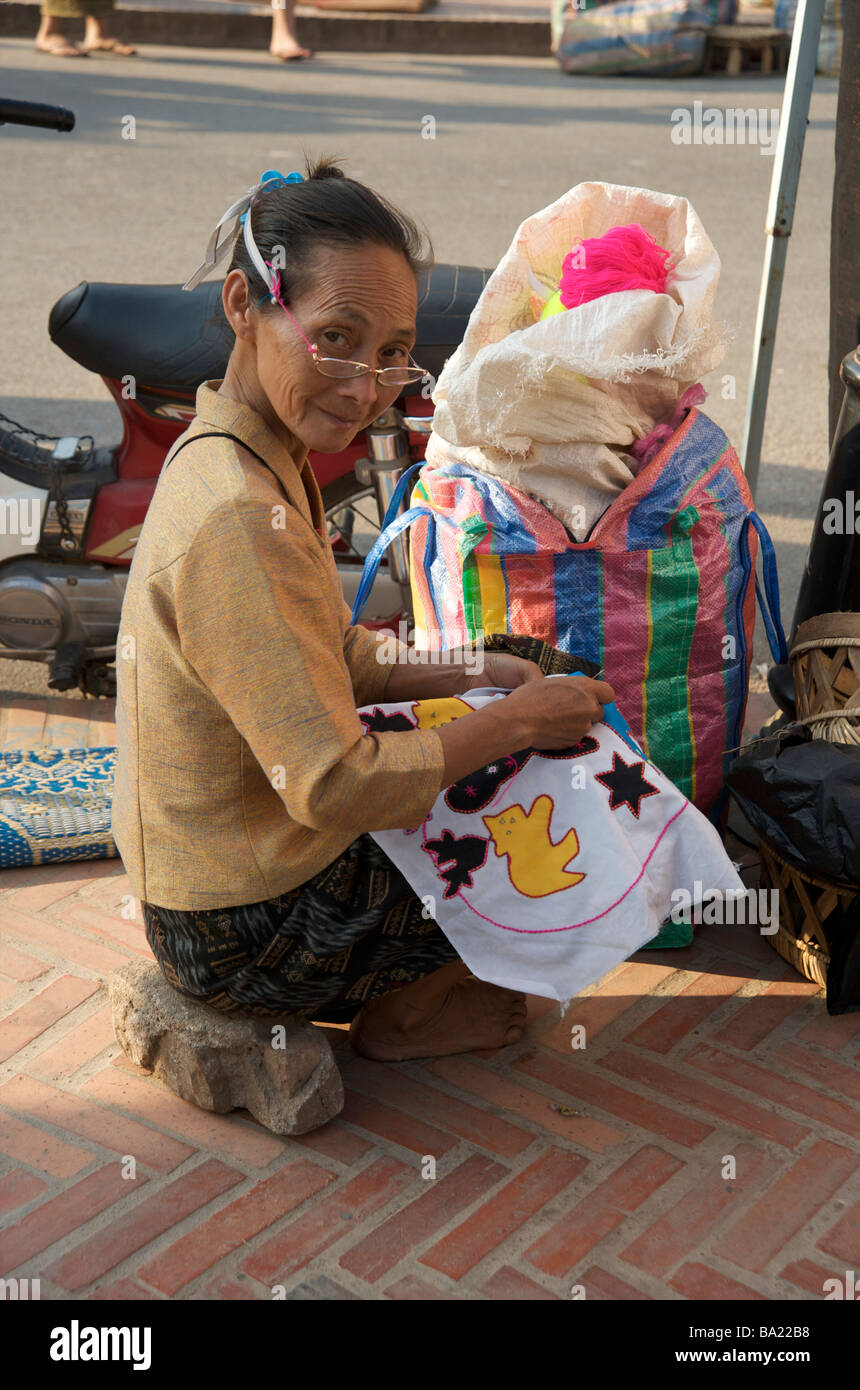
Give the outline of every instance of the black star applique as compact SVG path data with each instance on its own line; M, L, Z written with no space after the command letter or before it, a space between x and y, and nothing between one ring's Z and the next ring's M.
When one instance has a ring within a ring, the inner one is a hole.
M659 793L659 788L647 782L643 775L644 761L627 764L616 751L613 755L613 765L611 770L595 775L597 781L601 782L610 792L610 809L615 810L625 804L638 820L640 813L640 804L642 799Z

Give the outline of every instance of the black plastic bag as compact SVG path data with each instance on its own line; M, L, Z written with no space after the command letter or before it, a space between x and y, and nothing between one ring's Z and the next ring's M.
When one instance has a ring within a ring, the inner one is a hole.
M733 762L726 781L729 789L753 828L782 858L813 875L847 885L860 885L860 747L812 738L807 728L794 724L768 739L759 740ZM830 958L827 974L827 1012L832 1015L860 1011L860 892L846 911L836 906L825 921Z
M812 738L805 726L790 726L772 737L758 741L734 760L727 777L727 786L752 826L781 856L810 872L846 884L860 885L860 747Z

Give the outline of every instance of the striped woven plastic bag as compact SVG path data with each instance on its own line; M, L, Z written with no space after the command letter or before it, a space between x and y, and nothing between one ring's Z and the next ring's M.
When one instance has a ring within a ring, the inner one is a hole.
M587 540L578 544L540 503L502 481L455 464L443 468L423 466L407 512L393 524L398 531L411 524L412 582L417 648L442 651L495 631L530 635L598 664L615 690L617 705L648 757L706 814L718 811L731 751L738 748L747 696L755 613L756 557L760 540L765 582L760 598L774 660L788 660L781 624L774 552L734 452L721 428L693 407L654 457L602 515Z
M617 4L617 0L552 0L551 9L551 49L554 54L567 24L581 18L590 11L608 6ZM734 24L739 6L739 0L699 0L697 8L703 11L714 25ZM796 0L782 0L787 4L796 5ZM632 0L633 5L642 4L642 0ZM627 0L625 8L630 9L630 0ZM770 0L758 0L759 5ZM778 7L781 0L777 0Z
M631 73L636 75L681 76L700 72L704 63L708 30L716 21L714 15L721 12L711 0L698 0L697 4L684 0L615 0L615 2L584 10L578 5L569 8L563 19L561 31L554 51L562 70L569 73L617 75Z

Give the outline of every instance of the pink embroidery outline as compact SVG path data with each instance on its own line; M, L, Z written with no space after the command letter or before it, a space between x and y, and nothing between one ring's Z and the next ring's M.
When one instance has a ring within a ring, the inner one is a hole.
M670 827L690 804L686 798L683 804L662 829L644 862L639 874L624 892L602 912L584 921L556 928L536 929L517 928L504 925L481 913L464 898L460 889L454 896L460 898L464 906L477 917L491 925L495 926L502 930L518 934L553 934L563 931L574 930L599 920L613 910L632 892L643 876L648 864L655 853L662 839Z

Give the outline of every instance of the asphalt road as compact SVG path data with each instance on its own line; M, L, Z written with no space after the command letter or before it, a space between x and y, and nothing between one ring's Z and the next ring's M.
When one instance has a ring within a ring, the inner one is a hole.
M79 123L71 135L0 128L2 339L0 346L0 410L51 433L90 432L104 445L118 438L118 417L103 383L66 358L47 339L47 317L54 300L81 279L180 284L200 261L212 226L224 209L269 167L298 168L303 151L344 155L349 173L370 183L426 223L439 260L495 266L522 220L580 181L597 179L683 194L693 202L723 261L717 315L735 334L723 365L703 383L711 394L705 408L740 448L764 243L764 221L773 161L756 146L673 144L671 112L701 99L706 106L779 108L783 79L753 75L675 80L568 78L552 60L323 54L307 65L274 65L265 54L155 47L136 60L61 61L37 55L27 41L0 42L3 94L65 105L75 110ZM777 545L786 625L791 618L827 456L828 264L837 81L818 77L815 86L783 297L757 502ZM0 691L43 689L43 675L22 663L4 663ZM136 139L122 139L123 117L135 116ZM421 138L427 115L435 117L436 139ZM736 398L723 399L725 376L735 378ZM769 659L760 639L755 660Z

